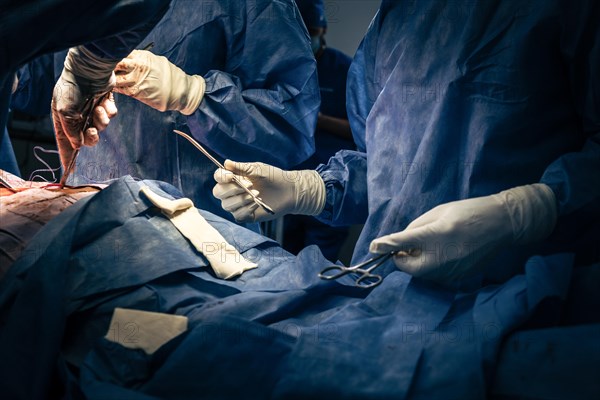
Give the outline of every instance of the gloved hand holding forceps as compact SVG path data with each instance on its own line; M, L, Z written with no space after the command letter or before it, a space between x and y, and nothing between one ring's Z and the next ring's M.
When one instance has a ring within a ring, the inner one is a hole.
M377 238L371 242L370 253L387 254L394 252L394 262L398 268L410 274L443 283L447 283L478 272L482 269L488 256L505 246L526 244L545 239L553 231L557 216L556 196L546 184L534 184L513 188L494 195L462 200L443 204L427 212L409 224L404 231ZM311 215L317 215L323 210L326 188L324 182L316 171L287 171L262 163L235 163L229 160L224 163L227 170L218 169L215 173L216 184L212 193L221 200L223 208L233 214L238 221L263 221L271 218L254 204L252 198L231 182L231 174L240 175L260 197L276 211L275 217L293 213ZM449 257L443 257L437 252L429 252L427 247L434 243L444 247L456 245L458 250Z
M371 242L370 251L377 254L383 254L393 251L399 251L393 259L398 268L413 275L444 283L455 281L482 271L486 261L502 248L514 245L525 245L544 240L553 231L557 217L557 203L553 192L546 184L532 184L509 189L493 195L456 201L439 205L411 222L403 231L380 237Z
M271 165L263 163L238 163L227 159L224 163L226 170L220 169L215 170L214 178L217 182L213 190L214 196L220 199L222 207L233 215L238 222L255 222L272 220L287 214L318 215L322 211L325 201L325 186L322 179L316 171L309 170L295 171L286 171ZM246 182L256 195L260 194L263 201L273 209L274 214L268 213L257 205L252 197L248 194L237 184L232 181L235 174L242 182Z

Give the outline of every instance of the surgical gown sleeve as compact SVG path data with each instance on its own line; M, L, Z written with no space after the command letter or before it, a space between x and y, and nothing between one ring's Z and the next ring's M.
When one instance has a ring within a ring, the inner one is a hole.
M374 103L374 99L372 79L373 75L373 64L369 63L369 57L375 43L371 35L366 35L356 53L348 73L347 86L347 107L348 117L357 151L341 150L332 157L326 165L318 165L317 170L325 182L326 188L326 202L323 212L316 218L330 225L339 226L364 223L368 215L367 184L367 165L365 133L365 125L367 117ZM380 19L376 16L372 25Z
M567 153L555 160L546 170L541 181L552 188L557 198L560 217L565 217L579 212L585 209L597 209L600 198L600 31L600 3L590 0L577 3L580 7L566 6L563 12L564 19L561 35L561 51L566 64L565 72L569 79L575 112L581 117L580 128L587 139L580 151Z
M187 122L194 137L221 155L239 161L254 161L259 160L285 168L289 168L307 159L314 151L314 132L319 105L319 92L315 61L311 51L306 31L293 1L259 1L247 1L247 12L246 27L234 33L228 42L227 67L222 71L211 70L205 75L206 89L204 97L198 110L188 118Z
M0 60L8 60L9 65L0 64L2 71L14 69L42 54L62 50L69 47L87 43L87 47L96 54L104 58L117 59L125 57L148 33L167 10L170 0L127 0L83 1L77 2L62 0L50 0L42 2L12 2L3 9L0 18L0 41L4 44L0 49Z

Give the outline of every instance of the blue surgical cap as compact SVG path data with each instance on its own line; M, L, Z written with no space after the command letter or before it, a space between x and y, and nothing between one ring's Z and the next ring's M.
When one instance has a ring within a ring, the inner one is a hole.
M307 28L314 27L327 27L327 21L325 16L324 5L323 0L296 0L297 5L299 9L305 24Z

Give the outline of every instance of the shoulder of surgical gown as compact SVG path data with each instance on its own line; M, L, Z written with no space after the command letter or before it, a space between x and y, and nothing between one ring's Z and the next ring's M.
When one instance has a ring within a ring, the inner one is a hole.
M222 156L241 161L261 161L287 168L291 167L307 159L314 151L314 131L319 105L319 92L315 61L310 48L307 33L293 1L262 1L246 1L245 8L246 15L227 19L223 40L227 50L225 65L221 68L214 67L204 75L206 82L206 92L198 110L186 120L194 137ZM240 6L238 2L227 2L220 7L230 7L233 13Z

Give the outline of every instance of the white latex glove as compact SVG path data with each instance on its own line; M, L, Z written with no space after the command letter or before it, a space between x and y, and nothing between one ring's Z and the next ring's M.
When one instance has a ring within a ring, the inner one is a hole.
M254 222L271 220L287 214L293 214L316 215L322 212L325 202L325 185L319 174L315 170L286 171L264 163L240 163L226 160L224 164L226 170L217 169L213 178L218 182L213 189L214 196L220 199L223 209L233 214L236 220L240 222ZM270 214L256 204L250 196L232 180L233 173L246 182L248 187L274 210L275 215Z
M188 75L178 67L173 64L165 57L156 55L146 50L135 50L116 66L115 71L117 78L115 92L130 96L159 111L174 110L179 111L186 116L194 113L201 103L205 90L205 81L200 75Z
M494 195L446 203L432 209L410 223L404 231L381 237L371 242L370 251L374 253L385 253L396 250L401 250L405 252L394 257L394 262L398 268L413 275L444 283L451 282L483 270L486 260L502 247L513 245L522 245L545 239L553 231L557 217L557 208L555 196L551 189L545 184L534 184L514 188Z
M86 101L91 101L95 103L98 98L111 92L115 82L113 70L119 60L103 60L82 46L70 49L66 57L63 70L54 88L51 106L51 111L60 157L64 168L70 160L73 151L83 145L92 146L99 142L98 132L106 128L110 121L117 113L117 109L111 94L95 107L88 127L84 133L83 129L86 122L85 115L82 115Z
M16 91L18 87L19 81L17 74L15 72L14 77L11 92L11 94L14 94Z

